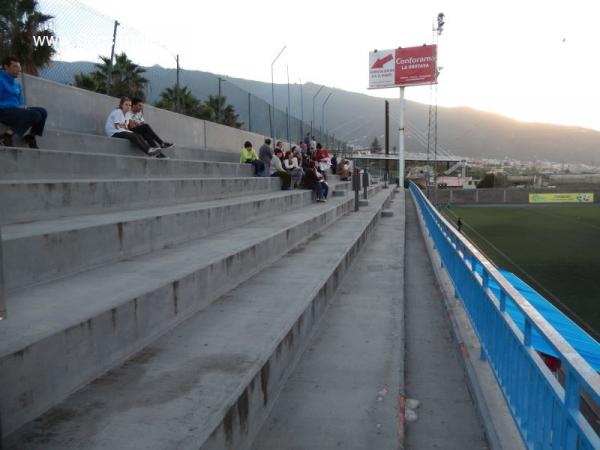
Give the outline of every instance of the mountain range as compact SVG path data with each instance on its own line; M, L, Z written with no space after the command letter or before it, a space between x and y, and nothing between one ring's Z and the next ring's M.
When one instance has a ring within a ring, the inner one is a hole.
M522 122L496 114L465 107L438 107L437 122L439 151L472 158L505 158L526 161L545 160L560 162L600 165L600 132L584 128L547 124ZM324 129L337 138L357 147L369 147L375 136L383 146L384 136L384 99L325 86L316 97L313 130L317 135L325 118ZM270 83L230 77L201 71L181 70L180 84L188 87L197 98L204 100L210 95L217 95L220 76L222 93L235 108L246 127L251 119L253 130L268 129L268 106L271 102L272 94ZM406 133L406 149L410 152L424 152L427 148L429 105L407 101L405 121ZM309 131L313 113L313 98L321 86L312 83L290 85L290 111L292 116L304 118L304 131ZM93 71L93 62L62 62L56 61L41 72L42 77L72 85L74 74ZM158 66L146 67L144 76L148 79L147 102L154 102L163 90L175 83L176 71ZM390 98L390 150L397 145L399 103L397 98ZM288 103L288 85L274 84L275 104L279 110L285 111ZM248 93L252 94L252 118L248 116ZM324 111L321 103L331 94ZM285 113L280 113L280 117L285 118Z

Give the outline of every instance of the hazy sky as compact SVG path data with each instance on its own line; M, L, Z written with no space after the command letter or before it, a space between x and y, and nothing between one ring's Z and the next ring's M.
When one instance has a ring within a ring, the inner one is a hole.
M270 82L272 61L284 44L287 48L275 65L275 82L286 83L286 65L292 82L313 82L371 95L398 98L398 89L368 91L368 51L418 45L432 42L432 25L439 11L446 14L446 26L439 40L439 65L443 67L439 80L439 105L464 106L495 112L522 120L577 125L600 130L600 115L596 110L600 99L597 21L600 17L600 0L544 1L533 0L473 1L376 1L352 2L307 0L290 2L261 0L128 2L113 0L84 0L86 4L108 16L138 30L149 39L139 39L138 50L162 65L173 65L170 52L180 54L181 67ZM69 27L81 26L93 39L110 33L86 26L83 14L74 10ZM406 98L429 103L429 87L413 87L406 90ZM54 2L42 0L42 5Z

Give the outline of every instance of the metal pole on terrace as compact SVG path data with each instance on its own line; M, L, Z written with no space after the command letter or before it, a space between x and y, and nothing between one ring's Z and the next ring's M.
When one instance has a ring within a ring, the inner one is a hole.
M114 23L113 39L110 60L108 68L107 78L106 85L106 94L110 96L110 92L112 73L113 61L115 52L115 48L117 32L117 28L120 24L116 19Z
M304 138L304 127L303 129L304 121L303 123L304 117L303 94L303 87L302 82L300 77L300 93L301 109L301 113L300 134L300 140L302 141Z
M221 101L222 93L221 84L222 82L226 82L226 79L222 78L219 75L218 80L218 89L217 110L217 123L221 122L220 121L221 115ZM223 104L224 106L224 101Z
M287 137L288 143L291 143L290 138L290 116L291 112L290 97L291 97L290 93L289 72L289 66L286 65L287 81L287 94L288 98L287 113Z
M272 103L272 107L269 113L274 115L276 110L275 107L274 83L274 75L273 68L275 63L280 56L286 48L286 45L284 45L275 58L271 64L271 77ZM271 138L275 144L275 136L274 129L277 126L273 127L274 118L270 117L271 129Z
M248 123L249 131L252 132L252 124L251 105L251 95L252 94L248 93Z
M404 141L404 133L405 135L404 124L405 104L404 91L405 87L401 85L400 90L400 102L399 125L399 152L398 157L399 169L398 173L399 179L399 186L402 190L404 186L404 160L405 156Z
M176 91L175 106L175 110L178 114L180 111L180 70L179 59L179 55L176 55Z
M332 91L327 97L324 102L322 106L322 114L321 131L320 140L323 141L323 131L325 131L325 106L329 99L333 93Z
M313 102L311 126L311 141L314 132L313 131L313 126L315 125L314 120L315 122L315 100L318 95L324 87L325 86L321 86L317 92L313 96Z

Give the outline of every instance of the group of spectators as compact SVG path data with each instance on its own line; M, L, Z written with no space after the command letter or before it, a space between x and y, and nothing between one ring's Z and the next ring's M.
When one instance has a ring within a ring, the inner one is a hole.
M246 141L240 155L240 163L253 164L255 176L268 176L279 177L282 181L282 190L289 190L293 187L314 190L318 202L326 202L329 189L326 179L326 173L330 170L334 175L338 169L342 177L347 180L350 175L348 161L342 161L338 168L337 155L330 156L328 149L316 142L308 133L304 140L295 145L291 146L290 150L284 151L282 142L278 141L273 150L271 146L272 142L270 138L266 138L258 153L254 150L251 141Z
M288 151L284 151L282 141L277 142L273 150L271 146L271 139L267 138L257 153L252 147L251 142L247 141L241 151L240 162L253 164L256 176L276 176L282 180L282 189L302 188L314 190L318 201L325 202L328 195L329 187L326 180L326 174L330 169L333 174L338 173L344 181L350 177L349 162L344 160L338 162L336 154L331 157L328 150L307 133L306 137ZM15 133L31 148L38 148L35 136L42 136L48 112L42 107L29 107L25 105L21 85L17 80L21 73L21 63L16 57L7 57L2 62L0 73L0 122L8 127L0 137L0 145L12 147ZM161 139L144 119L142 99L122 97L117 108L108 115L105 125L106 136L128 140L147 155L160 158L168 158L162 151L175 145Z

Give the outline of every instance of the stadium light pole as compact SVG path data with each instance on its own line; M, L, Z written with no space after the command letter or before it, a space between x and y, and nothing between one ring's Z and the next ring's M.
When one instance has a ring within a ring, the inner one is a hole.
M275 143L275 139L274 128L277 128L273 126L275 113L275 106L274 83L274 65L277 60L281 55L286 48L285 44L282 49L279 52L271 64L271 73L272 101L272 106L271 113L273 117L271 121L271 136L273 140L273 143Z
M287 81L287 99L288 103L287 112L288 112L287 117L287 135L288 143L291 143L290 136L290 125L291 103L290 85L289 78L289 67L290 66L286 65Z
M218 79L218 92L217 113L217 123L220 123L221 113L221 104L222 90L221 86L222 82L226 82L227 80L219 76Z
M300 136L300 140L304 140L304 127L303 129L304 122L303 124L304 116L303 93L303 87L301 78L299 78L300 90L301 113Z
M322 105L322 117L320 133L320 140L323 141L323 130L325 130L325 106L333 93L334 92L330 92L328 96L326 98Z
M315 100L318 95L324 87L325 86L321 86L317 92L313 96L312 114L311 123L311 138L312 140L313 132L314 134L313 129L315 117Z

